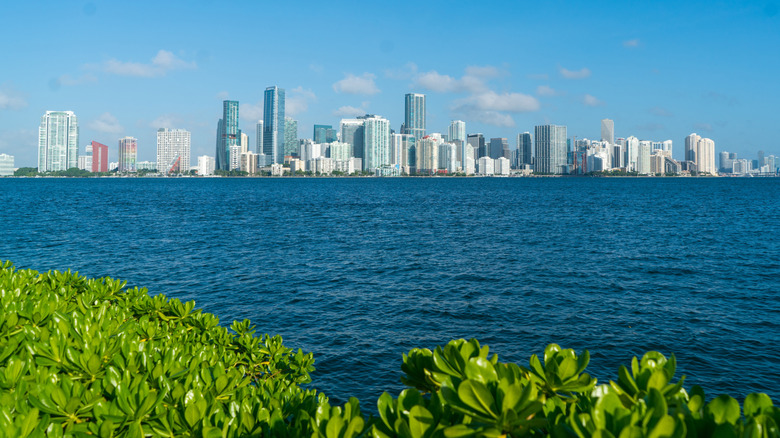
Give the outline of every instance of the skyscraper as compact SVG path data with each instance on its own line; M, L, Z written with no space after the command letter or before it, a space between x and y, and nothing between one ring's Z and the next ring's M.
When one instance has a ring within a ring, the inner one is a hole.
M386 119L380 116L371 115L365 118L364 123L364 151L363 168L365 171L372 172L376 169L390 164L390 122Z
M299 154L298 127L298 121L289 117L285 117L285 133L284 152L284 156L290 156Z
M272 86L265 89L264 97L263 152L273 164L282 164L284 160L285 124L285 90L276 86Z
M92 160L92 172L109 172L109 150L108 146L94 141L91 142Z
M190 169L190 148L191 136L190 132L182 129L172 129L162 128L157 131L157 171L164 174L177 173L187 173Z
M563 174L567 163L567 126L549 125L535 126L534 142L535 148L534 172L542 174Z
M517 138L518 154L518 165L529 165L533 164L532 157L532 146L531 136L529 132L524 133L518 134Z
M137 152L137 138L127 136L119 140L118 150L119 148L118 171L121 172L136 172Z
M695 133L693 133L686 137L685 142L685 151L684 160L694 163L697 161L696 152L696 148L698 141L702 138Z
M314 143L329 143L334 142L338 140L336 132L331 125L321 125L315 124L313 131L313 139Z
M259 154L263 153L263 121L259 120L256 125L256 148L255 153Z
M78 141L79 131L77 118L72 111L46 111L41 120L39 131L38 172L57 171L62 171L78 166Z
M352 153L354 158L364 158L363 138L364 128L364 121L360 119L342 119L340 123L341 135L341 142L347 143L352 145Z
M216 161L215 168L219 170L229 170L231 161L231 146L235 152L235 146L240 145L241 132L239 129L239 101L224 100L223 103L223 117L218 121L216 148L216 153L215 157ZM164 170L158 167L158 171L162 172Z
M448 137L448 141L456 144L457 145L461 145L466 142L466 131L465 122L459 120L455 120L451 122L449 128ZM462 143L455 143L459 141Z
M405 95L405 108L404 133L413 135L418 140L426 135L426 96L423 94L410 93Z
M605 141L610 144L614 144L614 121L610 119L603 119L601 122L601 141Z
M480 132L476 134L469 134L467 137L467 141L473 148L476 155L475 160L483 156L487 155L484 137Z
M491 158L496 159L503 157L508 158L509 153L508 140L505 138L490 138L490 145L488 154Z

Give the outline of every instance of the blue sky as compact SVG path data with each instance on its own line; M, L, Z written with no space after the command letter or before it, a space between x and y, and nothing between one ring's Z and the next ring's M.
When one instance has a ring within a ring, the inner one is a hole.
M403 119L403 94L416 91L427 95L428 132L445 132L452 119L465 119L468 133L481 132L487 137L507 137L514 148L516 134L545 123L567 124L569 137L600 139L600 119L613 118L617 137L635 136L647 140L674 140L674 157L682 158L684 139L692 131L715 140L717 152L725 150L753 159L759 149L780 156L770 131L779 126L780 2L594 1L590 2L462 1L328 2L182 1L62 1L11 2L0 6L0 152L16 156L16 166L36 166L38 125L45 110L73 110L79 118L81 148L93 140L109 145L111 161L117 158L117 139L127 135L139 138L139 160L154 160L158 127L182 128L192 131L192 157L214 154L216 124L221 115L221 101L227 98L240 101L240 124L254 145L255 122L262 116L262 94L272 84L286 89L288 114L299 120L299 137L311 137L313 123L338 125L340 118L367 113L384 115L397 131Z

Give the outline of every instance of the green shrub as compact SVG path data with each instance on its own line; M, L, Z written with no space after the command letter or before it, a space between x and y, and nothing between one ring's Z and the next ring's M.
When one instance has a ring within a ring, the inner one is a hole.
M124 283L109 279L87 279L71 273L16 270L8 262L0 267L0 437L39 436L99 436L103 437L180 436L231 437L235 436L390 437L469 437L534 436L600 438L679 437L779 437L780 411L766 394L749 394L742 405L725 394L707 402L701 387L683 388L684 377L675 381L676 360L651 351L618 370L618 379L601 385L585 372L590 357L552 344L546 348L542 359L532 356L527 367L501 362L475 340L455 340L434 350L416 349L403 356L401 381L409 387L395 398L384 392L377 402L378 416L363 416L356 398L340 407L331 406L325 396L299 385L309 382L314 361L312 355L286 348L278 335L257 337L248 320L233 323L230 330L219 326L217 317L194 309L194 303L149 296L145 289L124 289Z

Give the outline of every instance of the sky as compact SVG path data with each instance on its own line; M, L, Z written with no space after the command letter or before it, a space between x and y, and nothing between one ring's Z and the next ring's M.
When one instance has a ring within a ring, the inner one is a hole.
M368 113L384 116L398 132L404 116L404 93L426 93L428 133L446 132L451 120L465 120L467 133L483 133L486 138L506 137L514 149L517 135L541 124L567 125L569 137L600 139L600 119L614 119L616 137L636 136L641 140L674 140L674 158L683 158L684 138L694 132L714 140L717 151L737 152L739 158L755 158L759 150L780 156L780 147L768 133L780 125L780 2L618 1L395 1L269 2L247 1L45 1L5 2L0 8L0 153L14 154L16 167L37 166L37 129L44 111L75 111L80 125L80 154L92 140L108 145L110 161L117 160L119 137L138 137L138 160L155 161L157 128L178 128L192 131L192 157L215 154L216 128L224 99L239 100L240 127L255 145L255 124L262 116L263 91L274 84L287 90L287 115L298 120L299 138L311 138L314 123L338 126L340 120Z

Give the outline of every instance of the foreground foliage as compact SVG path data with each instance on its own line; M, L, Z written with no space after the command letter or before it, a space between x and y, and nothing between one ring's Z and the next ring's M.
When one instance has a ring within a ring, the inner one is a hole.
M585 372L590 357L552 344L546 348L542 358L531 356L528 366L500 362L475 340L456 340L434 350L414 349L402 358L403 383L410 387L395 397L385 393L377 401L378 416L363 416L356 398L341 407L331 406L323 395L300 386L309 382L314 361L312 355L284 347L279 336L256 337L249 321L234 322L229 330L220 326L215 316L194 309L194 303L149 296L144 289L124 289L124 283L109 279L89 279L70 273L15 270L8 262L0 267L0 437L35 436L99 436L104 437L185 436L444 437L550 436L555 437L779 437L780 411L766 394L750 394L742 405L725 394L706 402L704 393L698 385L686 392L682 379L675 381L676 360L651 351L618 370L618 380L600 385Z

